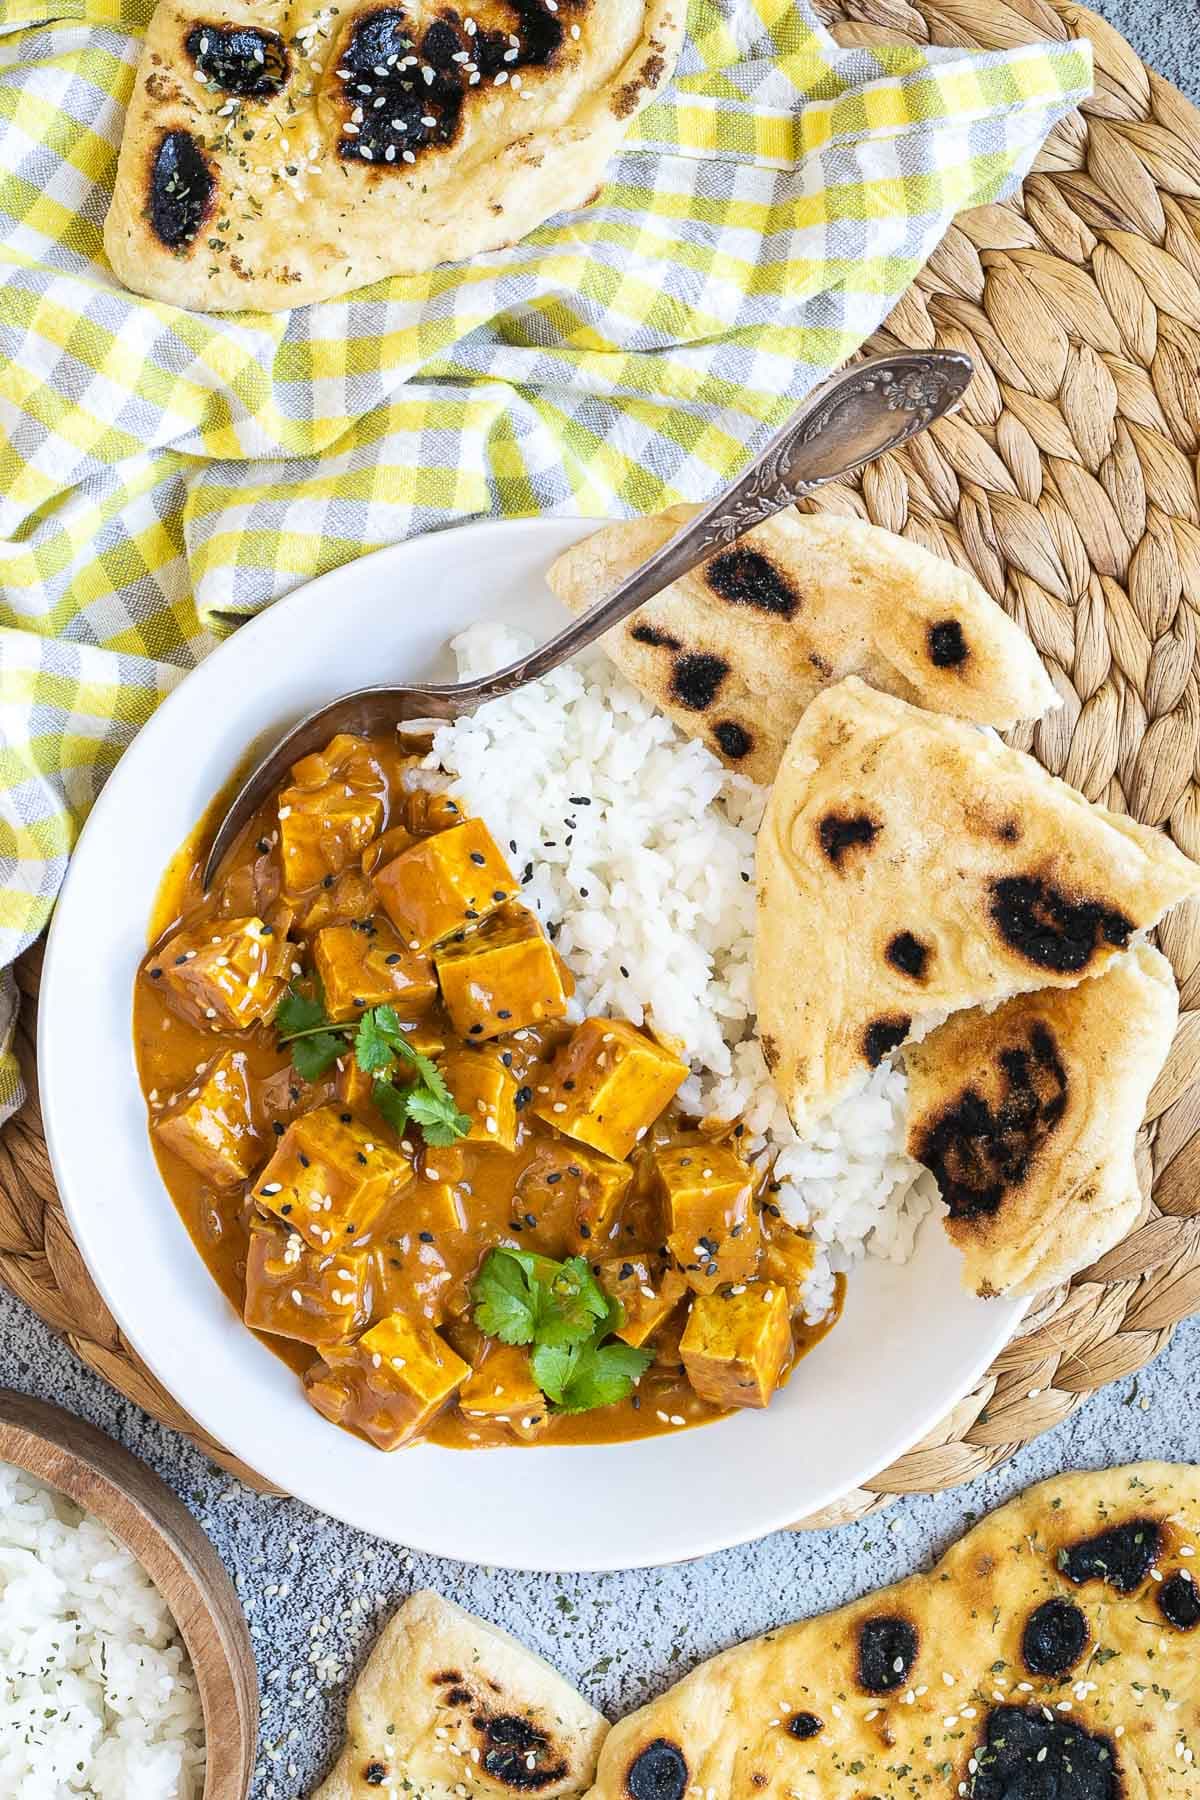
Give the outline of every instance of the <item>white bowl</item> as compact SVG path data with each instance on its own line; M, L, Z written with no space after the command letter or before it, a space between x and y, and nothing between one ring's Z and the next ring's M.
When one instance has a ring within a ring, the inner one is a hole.
M139 735L103 791L77 847L52 926L41 986L39 1056L45 1134L70 1225L95 1281L127 1337L166 1388L204 1429L277 1486L358 1527L426 1551L492 1564L544 1570L602 1570L690 1558L767 1533L832 1502L911 1446L961 1397L1013 1333L1023 1307L1011 1301L980 1302L961 1290L958 1257L933 1219L921 1231L914 1259L904 1268L868 1261L851 1276L844 1316L764 1413L745 1413L692 1432L620 1445L459 1452L423 1445L389 1457L329 1425L309 1406L294 1374L247 1332L209 1275L162 1185L151 1153L131 1042L131 990L156 892L168 862L255 741L339 692L374 682L448 675L447 638L486 615L548 635L562 617L542 578L553 556L595 527L575 521L484 522L374 553L301 589L240 630L178 687Z

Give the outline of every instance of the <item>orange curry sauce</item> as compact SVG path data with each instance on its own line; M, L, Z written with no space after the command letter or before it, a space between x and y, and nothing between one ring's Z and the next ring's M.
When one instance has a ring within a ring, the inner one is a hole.
M732 1405L763 1405L825 1329L804 1327L794 1307L811 1258L807 1243L780 1218L762 1178L739 1155L740 1127L702 1134L669 1104L685 1072L669 1050L617 1020L564 1021L570 975L538 922L520 906L520 885L484 828L431 787L395 741L342 738L303 763L246 828L208 897L199 879L215 818L201 825L167 870L133 1000L136 1055L158 1168L197 1248L231 1305L298 1375L321 1412L386 1449L423 1437L451 1447L609 1441L667 1432L718 1417ZM623 1304L621 1337L654 1355L631 1398L581 1413L555 1412L532 1381L527 1353L484 1336L472 1321L471 1284L490 1248L511 1245L558 1260L584 1254L604 1289ZM352 1020L384 1002L412 1029L412 1046L435 1059L471 1131L447 1147L428 1146L410 1123L401 1139L379 1112L351 1047L313 1084L300 1079L270 1020L288 987L321 996L332 1020Z

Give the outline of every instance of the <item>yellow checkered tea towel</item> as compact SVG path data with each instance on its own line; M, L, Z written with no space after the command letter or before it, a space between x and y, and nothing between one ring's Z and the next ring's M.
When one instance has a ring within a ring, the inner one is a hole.
M688 41L673 86L640 116L593 205L553 219L515 247L287 314L198 316L129 295L103 261L100 234L149 0L8 0L0 16L0 965L4 969L46 923L78 828L104 778L165 691L213 644L213 611L254 611L314 575L383 544L476 515L627 515L709 495L752 455L813 384L844 360L886 316L960 209L1001 198L1019 183L1050 128L1091 86L1089 47L1065 42L975 55L956 49L838 49L805 0L692 0ZM0 1052L0 1119L20 1097L15 1063ZM12 1033L11 971L0 989L0 1033Z

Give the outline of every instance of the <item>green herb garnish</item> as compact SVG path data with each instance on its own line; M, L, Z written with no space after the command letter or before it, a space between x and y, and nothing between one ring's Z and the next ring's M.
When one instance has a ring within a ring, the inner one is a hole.
M359 1070L377 1077L371 1092L375 1105L399 1136L410 1121L419 1127L427 1143L436 1147L447 1146L468 1133L472 1121L458 1109L435 1062L413 1049L392 1006L382 1005L365 1011L359 1020L335 1023L327 1019L323 999L300 994L293 984L277 1009L274 1020L282 1043L290 1044L294 1067L305 1080L313 1081L326 1072L352 1041ZM414 1078L401 1088L389 1079L399 1066L413 1072Z
M506 1246L490 1250L471 1288L474 1322L481 1331L509 1345L529 1345L531 1368L539 1387L560 1411L586 1411L627 1398L652 1360L652 1354L617 1341L605 1341L621 1321L621 1307L604 1294L583 1257L573 1257L561 1262Z

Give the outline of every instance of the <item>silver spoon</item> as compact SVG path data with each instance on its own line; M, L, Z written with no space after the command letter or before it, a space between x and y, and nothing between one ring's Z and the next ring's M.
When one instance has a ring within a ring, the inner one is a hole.
M518 661L487 676L451 685L381 686L359 690L330 702L295 725L249 775L223 817L205 864L203 881L206 891L242 828L297 759L324 746L338 732L367 735L408 724L453 720L550 672L719 549L822 484L850 472L914 436L957 404L974 373L970 358L959 352L901 352L858 362L815 389L752 465L601 601Z

